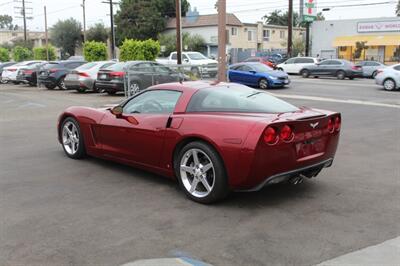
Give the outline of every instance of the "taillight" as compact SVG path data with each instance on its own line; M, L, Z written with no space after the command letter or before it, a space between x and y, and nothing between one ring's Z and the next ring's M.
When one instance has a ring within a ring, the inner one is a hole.
M78 75L84 77L89 77L89 75L87 73L83 72L79 72Z
M50 73L54 73L58 71L58 69L50 69L49 71Z
M287 125L285 125L281 128L280 133L280 137L283 141L288 142L292 141L294 137L294 135L291 127Z
M125 73L123 72L111 72L108 74L112 77L122 78L123 77Z
M334 131L334 122L335 124L334 118L330 118L328 122L327 129L329 133L333 133Z
M354 70L360 70L361 68L362 67L358 66L353 65L352 68Z
M334 124L334 129L337 131L339 131L341 126L341 120L339 116L338 115L335 119Z
M33 72L33 70L26 70L25 69L24 74L32 74Z
M265 131L264 132L264 140L267 144L272 145L276 144L278 142L279 138L278 134L276 129L272 127L267 127Z

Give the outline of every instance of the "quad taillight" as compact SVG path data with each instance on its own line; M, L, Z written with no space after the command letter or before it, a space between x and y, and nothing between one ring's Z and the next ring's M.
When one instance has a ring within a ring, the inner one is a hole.
M279 136L277 131L278 130L273 127L267 127L265 131L264 132L264 141L268 144L272 145L276 144L279 140Z
M328 122L327 129L327 130L329 133L333 133L335 131L339 131L341 126L341 118L338 116L334 117L331 117Z
M284 125L279 129L275 127L270 126L265 129L264 134L264 140L267 144L271 145L275 145L276 144L281 140L284 142L291 142L294 138L294 133L292 129L289 125Z

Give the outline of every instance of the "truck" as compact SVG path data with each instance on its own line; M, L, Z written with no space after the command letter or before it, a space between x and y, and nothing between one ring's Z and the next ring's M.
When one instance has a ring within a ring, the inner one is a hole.
M214 77L217 75L218 67L218 61L210 59L198 52L189 51L187 52L182 52L182 63L185 71L189 71L195 76L207 76ZM162 58L155 60L159 63L166 65L171 65L169 66L177 65L177 52L172 52L168 58Z

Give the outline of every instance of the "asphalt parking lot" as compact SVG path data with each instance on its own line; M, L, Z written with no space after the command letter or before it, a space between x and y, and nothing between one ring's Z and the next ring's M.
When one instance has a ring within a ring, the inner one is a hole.
M189 257L215 265L313 265L344 254L400 236L400 91L388 92L375 85L373 80L304 79L293 76L290 88L270 90L276 95L294 104L341 111L343 120L341 138L334 165L323 171L315 180L309 180L298 186L281 185L268 187L259 192L235 193L219 204L208 206L198 204L186 199L175 183L162 177L121 165L92 158L78 161L66 158L56 138L56 123L59 113L70 105L85 105L97 107L122 100L122 96L89 93L81 94L71 91L54 91L23 85L0 85L0 265L118 265L140 259L168 257Z

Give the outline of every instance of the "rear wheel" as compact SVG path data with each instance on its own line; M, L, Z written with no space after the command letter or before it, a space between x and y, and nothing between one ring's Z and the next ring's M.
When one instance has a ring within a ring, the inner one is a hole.
M277 67L277 70L282 71L284 71L283 68L279 67L278 69Z
M209 145L203 142L195 141L186 145L179 153L174 162L174 167L180 186L187 196L194 201L206 204L213 203L226 197L229 191L227 175L222 161L217 152Z
M84 93L86 91L85 88L80 87L76 89L78 90L77 91L80 93Z
M67 90L64 79L66 78L64 77L62 77L59 82L58 85L58 87L62 90Z
M372 74L372 78L375 78L377 74L377 71L374 71Z
M106 90L107 94L111 95L115 95L116 93L116 91L107 91Z
M132 96L136 94L141 91L140 85L136 82L131 82L129 88L129 96Z
M346 75L344 71L338 71L336 74L337 79L342 80L346 77Z
M61 132L61 139L63 148L67 156L73 159L79 159L85 156L86 152L84 144L83 136L82 136L79 124L75 119L71 117L67 117L62 123Z
M310 74L309 70L305 69L302 69L300 73L303 78L308 78Z
M396 84L394 80L390 78L389 78L385 80L383 84L384 89L390 91L395 90L396 88Z
M263 78L259 80L259 84L258 84L260 89L268 89L269 87L268 81L265 79Z
M55 88L56 86L57 85L50 84L46 84L45 86L46 88L51 90Z

